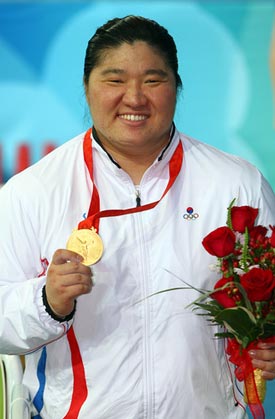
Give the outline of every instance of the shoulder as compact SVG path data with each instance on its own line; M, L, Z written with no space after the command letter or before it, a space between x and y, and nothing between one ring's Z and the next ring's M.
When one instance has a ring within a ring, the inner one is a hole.
M227 181L239 179L246 177L250 180L259 181L261 180L261 174L257 167L248 161L236 155L225 152L210 145L181 133L179 135L183 145L186 164L196 168L200 174L204 174L208 177L212 177L218 179L227 179Z
M274 223L275 195L271 186L257 167L241 157L225 152L212 146L180 133L179 137L182 142L184 151L184 164L182 174L185 190L189 187L191 194L195 194L195 199L200 201L198 205L209 205L211 214L213 211L213 204L222 211L226 208L233 198L237 199L238 205L249 205L260 209L260 216L258 222L264 225Z
M73 165L73 163L79 156L83 157L83 141L85 133L82 133L69 140L63 144L41 159L36 163L25 171L26 176L28 173L42 176L45 175L47 170L50 169L50 171L54 173L57 171L68 170L68 164Z
M26 213L38 214L42 211L52 211L59 206L61 209L71 197L73 187L80 191L85 175L85 163L83 157L83 142L84 134L81 134L76 137L68 141L28 168L14 176L0 189L0 200L8 211L12 208L19 213L23 212Z
M12 177L2 189L10 191L16 190L16 193L20 195L24 193L32 192L46 189L51 185L60 183L65 180L69 172L73 170L76 165L79 164L79 160L82 161L83 150L82 146L85 133L82 133L77 136L69 140L38 161L28 168Z

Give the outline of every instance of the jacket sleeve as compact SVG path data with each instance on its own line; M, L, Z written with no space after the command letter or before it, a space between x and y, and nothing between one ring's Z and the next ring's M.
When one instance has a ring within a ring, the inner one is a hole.
M258 206L259 210L259 216L258 214L257 224L265 225L268 229L269 225L275 225L275 196L271 186L264 177L260 173L260 189Z
M0 322L0 353L11 354L24 354L40 348L46 344L58 339L65 334L70 326L68 322L60 323L54 320L46 313L42 301L42 288L45 283L45 269L40 253L39 223L43 223L37 208L44 203L38 200L37 207L28 201L28 195L24 186L24 177L20 178L9 182L0 190ZM35 180L33 185L29 185L29 188L35 187ZM20 179L22 184L20 189Z

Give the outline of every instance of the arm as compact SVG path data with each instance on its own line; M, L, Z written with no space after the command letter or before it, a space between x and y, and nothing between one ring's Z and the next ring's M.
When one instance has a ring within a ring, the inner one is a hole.
M68 279L71 284L74 280L86 282L86 287L84 291L89 291L91 274L90 268L83 265L77 259L75 254L68 255L67 251L59 251L53 254L51 263L48 269L48 276L43 272L41 249L43 240L48 240L47 233L41 232L44 222L43 215L47 212L39 211L49 205L46 193L42 190L40 184L36 187L35 182L27 188L34 189L35 194L40 196L31 202L31 196L21 178L15 187L11 181L0 190L0 334L0 352L10 354L21 354L38 349L48 343L60 338L66 333L72 322L60 322L53 319L45 310L42 298L42 289L46 283L48 302L56 312L64 316L70 311L75 299L81 292L81 284L70 287L63 285ZM22 183L22 190L19 188ZM71 263L66 262L71 259Z
M259 343L256 350L250 351L250 355L252 359L252 363L254 367L262 369L262 373L263 377L267 380L271 380L275 379L275 343ZM270 224L275 225L275 197L271 187L263 177L262 179L259 207L260 211L258 223L267 226Z

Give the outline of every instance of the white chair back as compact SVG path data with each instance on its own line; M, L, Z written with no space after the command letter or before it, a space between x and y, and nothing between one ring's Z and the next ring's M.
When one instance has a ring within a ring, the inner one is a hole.
M15 355L0 355L0 419L31 419L31 402L29 393L27 387L22 383L23 373L23 369L20 357Z

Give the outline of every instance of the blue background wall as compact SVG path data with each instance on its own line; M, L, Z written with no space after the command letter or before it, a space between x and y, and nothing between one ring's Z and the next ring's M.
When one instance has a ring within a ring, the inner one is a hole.
M41 144L51 139L57 146L90 125L82 88L82 74L84 55L87 41L97 27L103 23L106 19L131 13L141 14L156 19L167 27L177 42L181 73L184 84L184 90L179 100L176 117L177 126L188 134L226 150L243 156L256 164L275 186L275 167L273 163L275 152L274 110L270 61L272 28L274 17L274 4L272 1L205 1L199 2L177 1L117 1L17 2L0 2L0 141L3 151L5 178L10 177L14 170L15 151L19 143L27 141L31 144L33 162L41 156Z
M177 43L181 76L184 84L184 89L179 99L175 119L179 128L186 133L229 152L240 155L257 165L275 188L275 128L274 93L275 64L271 65L272 50L275 57L275 42L272 48L272 35L275 9L274 2L266 0L242 1L118 1L66 1L0 2L0 143L2 147L4 179L6 180L14 174L17 148L24 141L30 145L33 162L40 158L44 144L50 141L58 145L84 130L91 124L85 102L82 83L83 63L87 42L97 27L111 17L138 14L155 19L168 28ZM268 418L275 417L272 413L272 401L275 386L272 382L265 404Z

